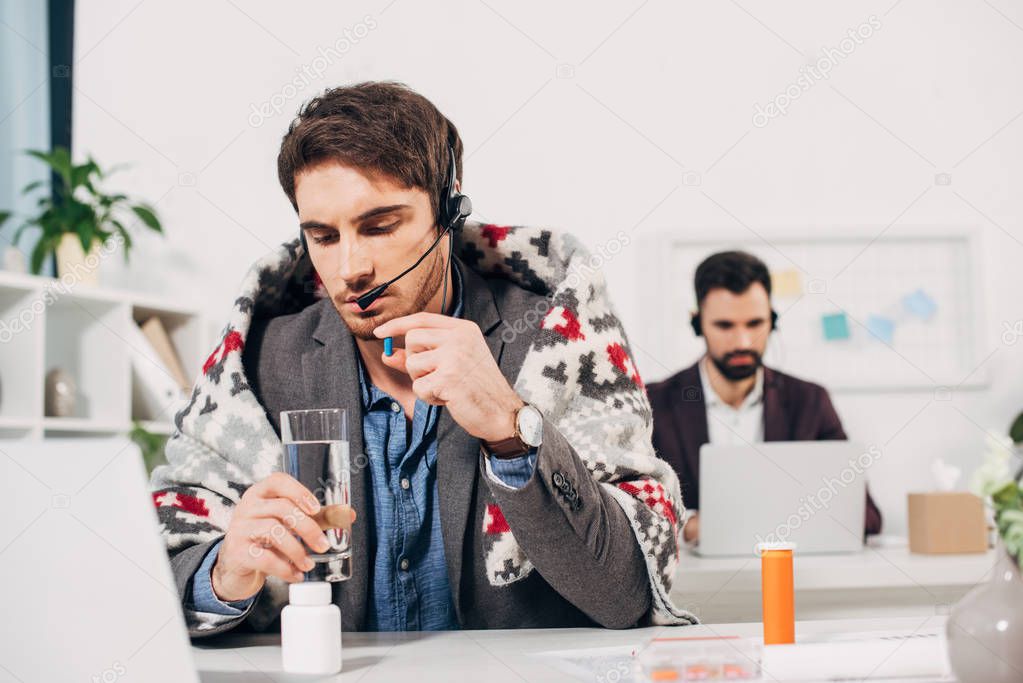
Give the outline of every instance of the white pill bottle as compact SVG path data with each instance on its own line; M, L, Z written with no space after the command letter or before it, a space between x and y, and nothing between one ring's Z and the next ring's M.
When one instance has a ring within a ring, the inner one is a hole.
M281 617L282 663L284 671L289 673L329 675L339 673L342 667L342 650L340 610L332 602L331 584L325 582L302 582L289 585L289 604L283 608Z

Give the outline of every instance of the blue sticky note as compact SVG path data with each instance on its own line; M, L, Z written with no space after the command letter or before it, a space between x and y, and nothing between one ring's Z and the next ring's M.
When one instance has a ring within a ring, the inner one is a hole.
M893 320L879 315L870 315L866 322L866 326L869 332L875 337L882 342L889 345L893 343L895 324Z
M822 315L821 320L824 339L827 341L832 341L848 339L850 335L847 317L844 313L835 313Z
M926 293L922 289L918 289L902 298L902 303L905 309L911 314L923 320L928 320L933 316L937 309L935 301Z

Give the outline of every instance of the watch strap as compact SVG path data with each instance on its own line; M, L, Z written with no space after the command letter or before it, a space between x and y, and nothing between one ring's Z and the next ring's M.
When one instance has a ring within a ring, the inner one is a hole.
M481 442L481 446L487 454L500 459L507 459L524 456L529 452L530 448L517 434L508 438L493 442Z

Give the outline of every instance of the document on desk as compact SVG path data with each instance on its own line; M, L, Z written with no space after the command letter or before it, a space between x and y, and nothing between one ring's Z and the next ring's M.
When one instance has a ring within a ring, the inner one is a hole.
M893 680L904 681L953 681L950 672L944 631L937 628L912 632L900 631L818 635L799 638L797 644L767 646L762 649L761 668L765 678L796 681L829 681L847 679Z
M534 654L550 666L581 681L628 683L652 680L685 680L727 678L734 680L809 681L877 680L903 683L952 682L948 661L944 631L937 629L913 631L880 631L843 634L816 634L797 636L797 644L762 646L761 638L695 638L659 639L658 647L616 647L550 651ZM759 653L759 671L756 665L756 655L750 656L753 651Z
M595 683L640 683L646 680L643 676L636 658L636 648L627 646L550 651L533 654L549 666L580 681L591 681Z

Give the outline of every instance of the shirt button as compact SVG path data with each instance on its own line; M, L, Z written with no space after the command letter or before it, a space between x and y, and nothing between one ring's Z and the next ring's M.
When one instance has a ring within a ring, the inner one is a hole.
M396 402L392 402L391 405L391 410L396 413L401 411L401 406Z
M401 570L404 571L408 571L410 564L409 560L406 558L402 558L399 564Z
M408 478L402 478L400 482L401 488L407 491L410 487L410 482Z

